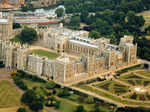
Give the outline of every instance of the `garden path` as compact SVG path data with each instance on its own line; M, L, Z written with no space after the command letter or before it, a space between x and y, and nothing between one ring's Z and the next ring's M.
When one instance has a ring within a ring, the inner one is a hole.
M135 73L136 75L146 79L149 79L150 81L150 77L139 74L140 73Z

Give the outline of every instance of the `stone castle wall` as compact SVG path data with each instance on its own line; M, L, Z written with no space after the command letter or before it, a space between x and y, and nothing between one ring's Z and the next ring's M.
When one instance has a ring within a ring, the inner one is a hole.
M22 70L38 75L39 77L43 77L47 79L51 79L56 81L59 82L68 82L72 80L79 79L87 75L85 74L89 74L86 76L92 76L96 74L100 74L108 70L114 70L126 65L136 63L137 60L136 55L137 49L137 45L135 45L131 43L127 43L126 41L122 42L122 40L119 46L113 46L109 44L102 44L98 47L93 49L93 46L86 46L79 44L75 44L70 48L71 47L66 47L66 49L73 49L74 52L83 54L80 61L73 60L68 57L68 56L63 54L63 55L58 58L54 60L49 59L35 55L30 53L31 46L18 44L19 43L13 43L9 41L0 40L0 59L4 61L6 68L11 69L17 69ZM89 53L85 52L83 52L89 49Z

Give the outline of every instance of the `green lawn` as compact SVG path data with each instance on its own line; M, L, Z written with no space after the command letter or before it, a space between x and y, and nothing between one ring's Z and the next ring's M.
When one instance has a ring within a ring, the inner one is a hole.
M109 87L110 87L112 81L104 81L101 83L99 83L95 85L92 85L98 88L101 88L105 90L109 91Z
M75 97L72 99L75 99L77 100L72 101L69 97L69 100L68 98L59 98L60 102L61 100L60 110L59 108L60 112L74 112L77 106L79 105L83 105L85 109L89 112L92 112L90 111L94 110L94 104L90 104L82 103L77 101L78 99L76 99L77 97L79 95L72 94L74 95L69 96L71 97ZM100 104L102 105L99 105L100 110L103 112L113 112L112 108L110 111L110 106L104 104Z
M150 78L150 71L141 71L136 73L139 73L137 74L143 75Z
M59 110L61 112L74 112L77 105L75 105L77 104L73 102L65 99L60 99L61 102Z
M130 101L127 99L122 99L118 97L112 96L112 95L98 90L89 86L85 85L77 85L79 86L75 86L82 89L88 91L92 92L100 96L102 96L110 99L114 101L119 102L123 104L134 105L145 106L149 106L150 104L150 103L143 102L145 103L141 102L138 102Z
M9 107L19 106L20 104L20 100L21 96L18 91L17 91L15 87L13 87L9 81L5 80L1 81L0 82L0 108L4 108Z
M94 85L93 86L97 87L95 88L100 88L105 90L111 93L116 94L120 94L118 95L123 94L129 91L128 90L129 87L115 81L102 81L104 82Z
M120 76L119 79L145 79L141 77L136 75L137 74L132 73L131 74L123 75L125 76Z
M50 52L48 51L42 50L38 49L40 50L33 50L32 53L37 54L37 55L46 57L51 59L55 59L60 56L59 54Z

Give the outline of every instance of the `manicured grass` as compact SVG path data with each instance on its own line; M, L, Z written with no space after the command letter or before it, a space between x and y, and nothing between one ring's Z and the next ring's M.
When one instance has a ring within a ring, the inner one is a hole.
M130 101L127 99L122 99L118 97L112 96L112 95L105 92L103 92L101 91L86 85L77 85L79 86L75 86L77 87L87 91L92 92L98 95L112 100L116 102L119 102L123 104L132 105L146 106L149 106L150 104L150 103L144 102L145 103L141 102L138 102Z
M137 74L132 73L127 75L122 76L121 75L119 79L144 79L142 77L135 75Z
M73 102L66 99L60 98L62 99L59 99L61 102L59 110L61 112L74 112L77 105L75 105L77 104Z
M0 108L0 112L17 112L18 108L19 107L13 107L9 108Z
M60 102L61 100L60 110L59 108L60 112L74 112L74 111L78 105L83 105L84 107L87 111L88 112L92 112L90 111L94 110L94 104L90 104L78 102L77 100L79 100L76 98L80 96L73 94L70 96L68 97L70 98L59 98ZM110 109L110 106L105 104L100 104L102 105L99 105L100 110L103 112L113 112L113 109ZM71 100L73 97L74 101Z
M81 85L80 87L80 85L76 86L84 90L92 92L98 95L106 97L112 99L116 101L120 101L120 99L116 97L111 95L98 90L89 86L85 85Z
M139 73L137 74L143 75L150 78L150 71L141 71L136 73Z
M4 108L9 107L19 106L20 104L20 100L21 96L18 91L17 91L15 87L13 87L9 81L5 80L1 81L0 82L0 108Z
M120 95L125 93L128 92L129 88L129 87L118 82L113 81L111 84L110 89L109 88L110 93L117 94L115 95Z
M104 89L104 90L108 90L109 92L109 88L110 86L112 81L104 81L104 82L94 85L93 86Z
M150 80L146 79L140 79L142 80L138 79L124 79L120 80L134 86L149 86L150 84Z
M95 87L103 89L111 93L117 94L121 95L119 94L123 94L128 91L128 87L122 84L115 81L105 81L103 82L92 86L96 86Z
M42 50L38 49L40 50L33 50L32 53L37 54L37 55L46 57L51 59L55 59L60 56L59 54L50 52L48 51Z

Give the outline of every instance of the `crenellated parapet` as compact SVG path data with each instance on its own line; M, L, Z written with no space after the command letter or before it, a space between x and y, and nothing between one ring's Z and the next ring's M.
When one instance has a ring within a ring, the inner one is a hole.
M60 37L59 38L57 34L53 35L50 35L48 32L47 35L49 34L49 35L48 39L55 40L50 42L56 42L52 44L50 43L53 48L53 50L49 48L49 49L37 46L33 46L26 44L15 43L10 41L0 40L0 59L4 61L5 65L6 68L11 69L17 69L22 70L38 75L39 77L43 77L49 80L50 79L63 83L81 79L81 78L94 76L98 74L101 74L107 71L114 71L122 67L127 66L131 64L136 64L137 60L137 44L133 45L133 37L131 36L125 36L121 38L120 43L119 45L114 45L110 44L110 40L105 38L103 38L95 40L87 38L78 37L66 37L70 34L62 34L63 36L65 35L65 37ZM53 56L54 54L52 53L57 53L58 51L59 55L55 57L57 58L52 59L33 52L32 51L37 49L46 50L51 52ZM75 53L73 54L79 54L77 55L81 58L78 60L70 56L71 51Z

